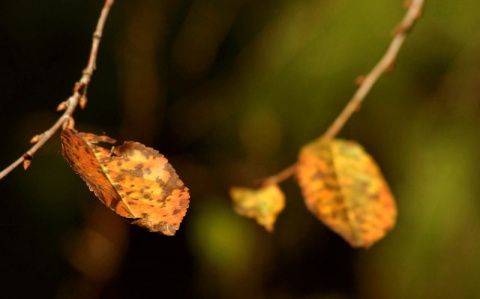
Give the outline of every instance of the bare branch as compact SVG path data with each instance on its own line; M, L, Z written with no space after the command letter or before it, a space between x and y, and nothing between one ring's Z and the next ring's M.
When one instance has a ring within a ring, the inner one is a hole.
M392 41L386 52L380 60L368 74L362 78L359 87L349 102L321 138L332 138L338 134L338 133L355 111L357 111L359 107L372 87L383 73L391 70L399 51L405 40L409 31L411 30L417 19L421 16L421 12L424 0L408 0L406 4L408 8L407 12L400 23L396 28L394 32L394 36Z
M407 0L406 5L408 9L403 18L394 31L394 35L389 47L384 55L374 67L366 76L360 77L357 81L359 87L351 99L332 124L320 138L334 138L338 133L348 120L358 109L368 93L381 75L385 72L392 70L393 65L401 47L406 39L407 35L412 28L416 21L421 16L424 0ZM297 164L293 164L276 174L266 178L259 180L259 186L264 186L270 184L277 184L296 174Z
M73 121L72 116L81 98L86 96L87 89L96 66L96 60L99 46L104 26L109 13L110 9L113 4L114 0L106 0L97 23L96 29L93 35L93 40L89 60L87 66L84 70L81 78L75 85L73 95L59 105L65 110L55 124L46 131L34 137L40 136L35 140L36 144L9 166L0 172L0 180L2 179L14 169L18 166L23 163L26 169L31 163L24 163L26 160L30 162L33 156L65 123ZM67 106L65 108L62 104Z

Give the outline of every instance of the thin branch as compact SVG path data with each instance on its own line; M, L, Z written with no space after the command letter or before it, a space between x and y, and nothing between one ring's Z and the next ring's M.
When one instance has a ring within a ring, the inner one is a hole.
M384 72L391 70L401 47L413 26L420 16L424 4L424 0L407 0L406 5L408 9L402 20L395 29L393 38L385 54L374 67L362 80L359 87L349 102L331 125L320 138L331 138L335 137L356 110L357 111L366 96L378 79ZM276 174L260 180L258 186L265 186L269 184L277 184L296 174L297 164L295 163Z
M258 187L262 187L274 184L277 184L287 179L296 173L297 164L296 163L286 168L280 172L276 174L266 178L264 178L258 181L257 186Z
M332 138L338 134L338 133L355 111L357 111L366 96L378 79L383 73L391 69L393 65L401 47L406 39L407 35L421 14L424 0L407 0L408 11L407 12L402 20L395 30L393 39L385 54L369 73L364 78L363 77L359 87L349 102L321 138Z
M115 0L106 0L97 23L96 29L93 35L93 40L89 60L87 66L84 70L81 78L75 85L73 95L59 105L58 110L66 110L55 123L55 124L46 131L41 134L34 137L32 140L37 143L32 147L19 158L9 166L0 172L0 180L2 179L14 169L23 163L25 168L27 169L33 156L59 129L67 123L71 123L73 113L80 101L84 103L86 99L87 88L91 80L92 75L96 67L96 60L99 46L104 26L110 10Z

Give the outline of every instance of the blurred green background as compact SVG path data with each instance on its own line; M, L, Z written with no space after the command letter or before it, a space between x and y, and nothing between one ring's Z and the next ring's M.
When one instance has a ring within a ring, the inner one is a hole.
M298 187L292 179L281 185L287 196L287 209L280 215L273 234L268 234L252 220L235 215L227 191L233 185L251 186L255 179L271 175L294 162L300 147L323 133L355 91L354 78L368 72L388 47L392 31L405 12L402 1L367 0L359 1L299 0L117 0L107 22L86 109L75 111L76 129L141 142L165 154L191 192L190 208L176 237L159 236L130 226L103 207L61 156L58 134L35 155L31 168L26 172L19 168L0 182L0 290L2 298L382 298L478 298L480 294L480 162L480 4L477 0L427 1L425 11L398 57L394 72L383 76L339 136L358 141L375 157L396 196L399 212L396 229L368 250L354 250L306 211ZM58 117L55 107L69 96L87 61L93 31L103 2L99 0L31 1L1 1L0 6L0 169L7 166L29 147L29 138L49 128Z

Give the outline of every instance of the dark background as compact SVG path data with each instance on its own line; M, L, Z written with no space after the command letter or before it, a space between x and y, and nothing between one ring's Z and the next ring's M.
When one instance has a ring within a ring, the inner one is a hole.
M270 235L253 221L236 215L231 206L227 188L237 185L251 186L255 179L271 175L294 162L302 145L322 134L355 91L354 78L368 72L385 51L393 29L404 14L403 1L249 0L120 0L115 3L105 29L98 58L98 68L89 87L87 108L74 112L77 130L145 143L165 154L191 192L190 208L176 236L168 237L150 233L129 225L102 206L62 157L58 134L37 153L28 172L18 168L0 182L0 293L2 298L414 298L474 298L480 294L480 169L480 103L480 5L477 0L427 1L425 12L401 51L393 73L383 76L368 96L360 112L351 119L339 136L359 141L377 160L397 200L399 214L396 228L370 250L355 250L327 229L306 210L297 185L292 179L281 185L287 196L287 206ZM69 96L86 63L102 1L1 1L0 7L0 168L4 168L29 148L29 139L50 127L59 116L54 108Z

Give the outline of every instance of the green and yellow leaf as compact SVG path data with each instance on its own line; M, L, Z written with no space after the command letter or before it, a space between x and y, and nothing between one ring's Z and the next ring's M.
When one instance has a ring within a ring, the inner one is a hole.
M285 197L280 188L276 185L269 185L258 189L254 189L239 187L232 187L230 190L230 195L234 202L236 212L241 215L251 218L255 218L258 224L264 226L267 231L272 232L276 220L278 215L285 207Z
M392 194L377 165L371 156L367 154L361 146L355 142L337 139L319 139L303 147L299 156L297 172L298 179L307 208L328 227L341 236L354 247L368 247L385 236L386 232L394 226L396 218L396 206Z

